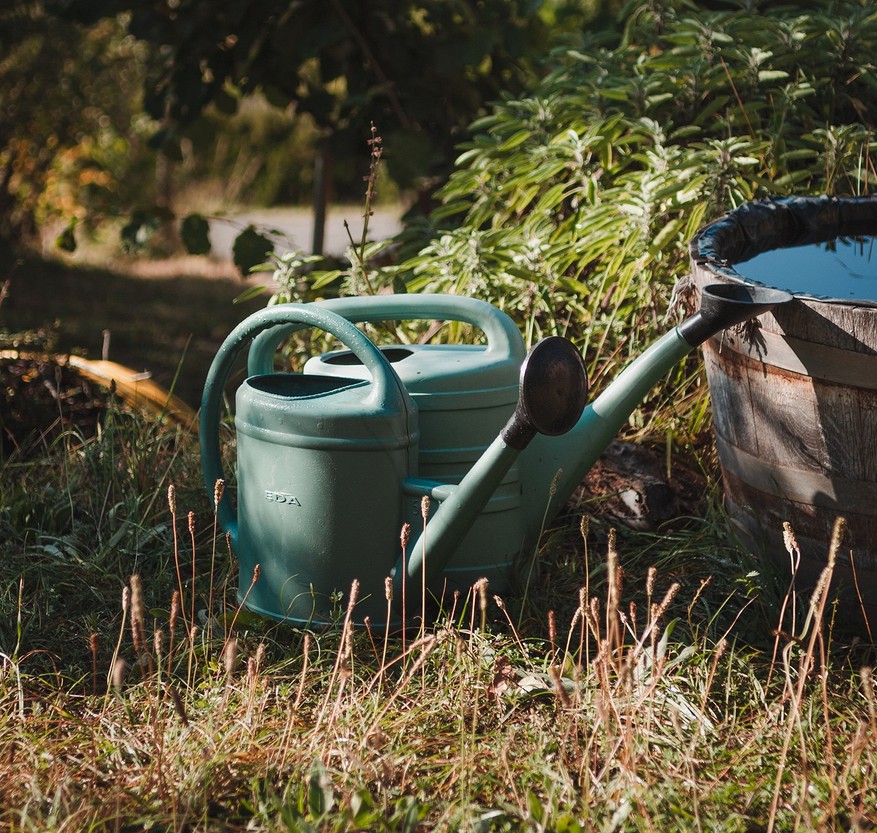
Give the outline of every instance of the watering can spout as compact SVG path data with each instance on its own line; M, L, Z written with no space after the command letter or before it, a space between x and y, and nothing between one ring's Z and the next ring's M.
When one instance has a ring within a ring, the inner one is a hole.
M410 550L410 558L400 557L393 571L394 599L404 599L403 583L418 586L425 576L427 582L440 573L456 550L516 459L537 435L558 436L570 430L580 417L587 401L588 385L583 359L572 343L562 337L549 337L539 342L530 352L520 369L519 396L515 411L502 430L457 486L451 489Z
M790 293L758 286L721 284L704 287L699 310L660 338L627 366L602 393L587 406L577 424L565 436L552 441L539 436L523 454L521 464L527 471L523 496L525 530L532 531L527 540L530 545L538 539L544 519L554 517L585 476L600 455L656 383L697 346L721 331L755 317L793 299Z

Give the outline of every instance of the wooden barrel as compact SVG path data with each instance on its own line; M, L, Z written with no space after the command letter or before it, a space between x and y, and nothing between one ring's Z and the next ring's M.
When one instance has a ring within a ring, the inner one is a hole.
M796 580L800 591L811 589L827 563L832 530L837 516L846 518L847 528L834 570L833 592L839 594L838 614L854 626L866 625L865 633L877 638L877 301L839 302L831 299L831 287L825 287L825 297L801 296L733 332L720 333L703 346L716 436L729 516L744 538L788 573L791 559L784 544L783 522L790 523L802 554ZM691 245L692 276L697 287L716 282L745 282L743 262L759 252L860 234L877 235L877 198L779 198L746 204L701 231ZM790 289L779 275L775 288Z

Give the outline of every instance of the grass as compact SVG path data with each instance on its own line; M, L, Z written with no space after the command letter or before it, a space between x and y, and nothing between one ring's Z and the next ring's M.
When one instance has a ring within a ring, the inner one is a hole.
M193 437L113 404L93 436L71 430L44 441L41 454L0 459L0 831L479 831L863 831L877 829L877 701L873 647L842 631L824 581L812 596L797 595L731 538L715 494L705 515L652 533L614 532L598 519L566 517L548 530L520 585L501 599L481 582L427 625L417 619L403 636L352 629L342 610L334 627L308 631L258 620L235 601L236 568L203 489ZM693 189L688 167L673 164L674 145L636 122L629 138L657 168L628 172L611 133L593 138L588 117L568 150L604 142L609 156L593 155L579 199L553 181L565 173L571 120L559 119L561 168L520 144L518 102L493 115L495 136L475 150L488 163L510 135L523 164L496 159L497 176L484 180L481 161L449 185L444 212L468 211L471 228L443 236L419 263L421 287L437 273L480 295L494 289L560 330L558 294L546 287L595 259L558 242L542 208L612 263L595 277L577 272L568 297L595 299L582 321L605 315L605 329L586 334L603 368L627 352L628 317L648 331L642 311L662 307L642 263L666 279L684 260L673 254L701 221L706 198L737 203L758 191L741 171L765 151L740 142L694 153L707 176ZM247 310L231 307L237 282L140 278L25 259L0 258L0 283L11 281L0 312L5 330L56 327L56 349L100 353L103 329L113 331L110 358L137 368L142 362L167 386L182 365L176 392L196 405L205 371L220 341ZM582 235L578 212L609 204L586 194L617 158L620 200L630 207L599 235ZM700 38L679 40L680 74L666 73L667 53L651 48L661 84L701 71ZM616 292L618 258L627 258L622 287L645 287L630 313L597 286ZM714 188L712 150L738 156ZM503 247L528 268L496 280ZM505 216L485 202L495 196L510 219L503 230L481 229L484 219ZM570 107L581 116L581 73L571 64ZM638 107L639 71L613 100ZM630 248L629 218L652 217L653 225L635 222L645 249ZM717 116L721 137L739 119L732 105ZM821 145L801 127L802 152L821 153ZM826 578L838 553L839 537L826 544ZM655 182L680 203L654 203ZM649 98L659 108L681 100L672 92ZM594 64L597 88L604 90L605 66ZM535 249L531 242L547 234L553 247ZM772 33L749 14L742 23ZM533 191L536 173L551 187ZM788 50L760 51L789 59Z
M659 534L615 533L595 519L567 518L548 534L530 585L499 599L481 584L424 630L415 622L404 638L350 628L343 616L333 628L308 632L258 620L239 608L233 593L236 564L214 522L191 437L113 405L95 439L65 433L35 461L5 461L0 487L0 830L292 831L869 830L877 823L877 698L868 649L833 632L830 598L796 599L796 620L783 594L728 537L719 510Z

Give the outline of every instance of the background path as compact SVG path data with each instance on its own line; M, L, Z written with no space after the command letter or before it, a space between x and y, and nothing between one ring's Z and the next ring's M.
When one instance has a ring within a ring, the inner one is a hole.
M224 217L218 217L210 221L210 236L214 257L221 260L231 260L232 247L235 237L251 223L260 231L274 228L284 239L279 247L310 252L313 234L313 215L310 208L285 207L270 209L255 209ZM350 242L343 224L346 219L354 239L358 243L362 234L363 220L363 206L330 206L327 212L324 243L325 255L343 256ZM369 221L369 240L381 240L391 236L401 230L401 215L405 209L402 205L376 209Z

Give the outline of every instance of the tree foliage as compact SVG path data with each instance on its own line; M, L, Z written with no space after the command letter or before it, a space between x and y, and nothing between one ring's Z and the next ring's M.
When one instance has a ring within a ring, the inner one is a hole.
M521 90L537 50L544 47L544 27L535 11L541 2L527 4L521 0L343 0L248 0L219 4L205 0L155 3L151 0L54 0L53 9L85 23L125 12L129 32L162 55L147 80L145 103L148 114L165 125L158 139L168 151L211 103L224 112L234 113L241 98L259 90L274 104L311 115L337 156L357 154L371 122L378 123L394 153L388 156L391 176L405 188L444 171L462 132L484 103L505 90Z
M40 0L21 0L0 9L0 218L0 237L26 237L35 233L38 225L58 215L75 219L85 215L84 206L97 213L107 210L111 200L126 201L134 197L125 187L126 174L137 162L136 146L147 126L138 120L142 63L138 45L112 19L88 28L47 15Z

